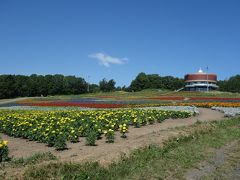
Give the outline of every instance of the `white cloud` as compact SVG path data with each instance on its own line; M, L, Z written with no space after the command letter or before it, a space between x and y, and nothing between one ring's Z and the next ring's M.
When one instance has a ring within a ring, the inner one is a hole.
M103 53L94 53L96 54L92 54L88 55L88 57L98 60L98 61L100 64L105 66L106 67L110 67L111 64L116 64L118 65L125 64L128 59L129 58L119 58L110 56Z

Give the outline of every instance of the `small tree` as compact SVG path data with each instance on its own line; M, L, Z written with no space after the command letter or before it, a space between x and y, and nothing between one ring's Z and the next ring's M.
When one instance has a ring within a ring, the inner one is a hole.
M116 82L112 79L108 81L108 91L114 91L115 90L115 86Z
M99 87L101 91L106 92L114 91L115 90L115 86L116 82L112 79L108 81L104 78L104 79L99 82Z

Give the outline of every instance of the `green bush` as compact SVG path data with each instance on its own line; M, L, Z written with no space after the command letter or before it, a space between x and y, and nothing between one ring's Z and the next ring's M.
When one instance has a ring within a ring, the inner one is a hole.
M114 143L114 130L110 129L109 130L104 132L106 137L106 139L107 141L105 142L110 143Z
M0 139L0 162L6 161L9 160L9 156L8 158L9 152L7 144L9 142L5 141L4 141Z
M86 137L86 145L93 146L97 145L95 144L97 137L97 133L94 129L90 128L87 132Z
M57 150L63 150L67 149L67 145L65 139L65 137L63 136L56 136L55 143L54 141L54 146L56 149Z

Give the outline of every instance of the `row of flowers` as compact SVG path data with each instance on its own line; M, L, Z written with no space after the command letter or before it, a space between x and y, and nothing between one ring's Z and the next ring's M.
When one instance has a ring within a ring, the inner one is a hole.
M151 107L168 106L189 106L202 107L206 108L219 107L240 107L240 103L238 102L187 102L185 103L176 103L168 104L170 103L164 104L146 104L130 105L127 107L131 108L129 107L135 108L133 107L137 108L146 107Z
M239 101L240 103L240 98L234 98L218 97L187 97L187 98L183 96L160 96L158 97L147 98L145 99L156 100L164 100L181 101L185 100L190 101L224 101L222 102L227 101Z
M149 107L168 106L190 106L203 107L210 108L215 106L224 107L240 107L240 102L226 102L216 101L212 101L210 102L187 102L167 103L135 103L129 104L109 103L99 103L95 102L89 103L69 102L43 102L23 103L18 105L22 105L27 106L46 107L73 107L92 108L125 108L144 107Z
M240 103L240 98L232 98L212 97L190 97L186 98L182 96L160 96L158 97L144 98L140 99L130 100L121 100L123 101L115 100L110 100L99 99L85 98L66 100L60 100L40 99L19 101L18 103L19 105L36 106L72 106L87 107L104 108L108 108L123 107L126 105L130 104L134 104L161 103L169 103L172 101L178 101L195 103L196 102L233 102ZM164 101L166 102L161 102Z
M129 126L133 126L137 128L148 124L152 124L156 122L161 122L166 119L171 118L185 118L193 115L193 113L186 111L150 110L130 109L119 109L117 110L110 110L80 111L72 110L64 111L66 110L56 111L26 111L20 110L16 111L2 110L0 112L0 132L16 137L21 137L40 142L46 143L50 146L54 146L56 149L61 150L66 148L66 141L77 142L79 141L79 137L86 137L87 145L94 145L96 139L100 139L104 134L107 142L114 142L114 132L119 131L122 137L126 137L126 133L129 131Z
M120 108L125 106L127 106L123 104L107 103L87 103L71 102L36 102L32 103L22 103L22 105L29 106L51 106L49 107L54 106L59 107L63 106L63 107L67 106L71 106L90 108Z
M188 105L199 107L209 108L216 107L240 107L240 103L238 102L198 102L194 103L179 103L176 105L183 106L190 106Z
M222 102L227 101L240 101L240 98L230 98L216 97L190 97L189 100L196 101L224 101Z

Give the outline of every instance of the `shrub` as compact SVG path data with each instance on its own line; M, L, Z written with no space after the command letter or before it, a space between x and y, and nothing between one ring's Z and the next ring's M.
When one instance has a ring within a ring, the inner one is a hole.
M57 150L63 150L67 149L67 145L65 139L65 138L66 137L62 136L58 135L60 136L56 136L54 143L54 145L53 145L56 149Z
M119 125L119 128L122 135L121 136L122 138L126 138L127 136L126 137L126 133L128 130L127 125L124 123L123 125Z
M87 132L86 137L86 145L93 146L97 145L95 144L97 137L97 133L94 129L90 128Z
M114 141L114 130L110 129L105 131L104 132L104 133L106 137L107 141L105 142L109 143L113 143Z

